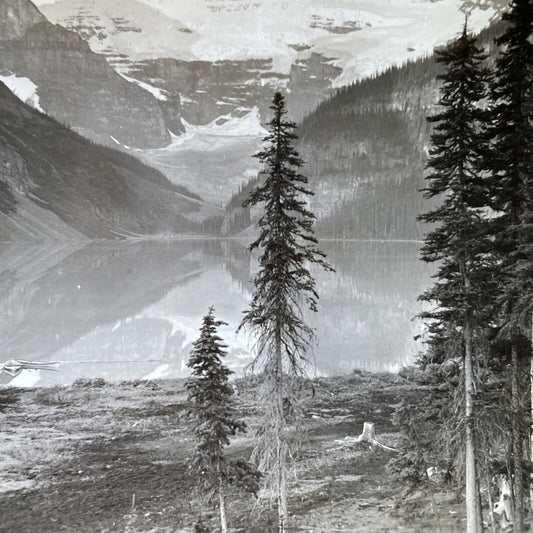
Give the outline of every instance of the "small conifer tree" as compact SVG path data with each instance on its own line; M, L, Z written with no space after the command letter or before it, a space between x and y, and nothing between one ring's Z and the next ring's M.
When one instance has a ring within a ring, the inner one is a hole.
M226 355L226 347L217 333L217 328L226 323L215 319L213 306L204 317L199 338L194 342L188 365L193 371L186 385L189 403L188 412L196 445L192 462L190 468L200 490L211 497L218 493L221 528L222 533L227 533L227 522L225 498L228 485L234 485L253 493L258 491L259 473L251 464L241 460L233 461L226 458L224 450L230 443L230 437L245 430L245 423L238 419L238 414L231 401L233 390L228 380L232 372L221 361Z

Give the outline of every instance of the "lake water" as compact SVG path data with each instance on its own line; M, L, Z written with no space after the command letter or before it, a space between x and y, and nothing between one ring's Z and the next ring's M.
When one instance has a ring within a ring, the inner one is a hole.
M234 333L251 296L251 280L256 266L244 244L237 241L192 239L172 242L94 243L86 245L48 245L0 244L0 326L2 342L2 360L17 359L61 362L57 372L25 371L11 383L21 385L36 384L41 385L68 384L79 378L102 378L113 380L187 376L186 364L192 343L197 337L202 317L211 305L215 305L216 317L229 323L219 330L229 347L227 364L239 374L250 361L249 338ZM418 244L403 242L322 242L322 246L337 273L316 272L317 286L320 295L319 312L308 317L316 332L317 343L313 351L316 367L311 374L326 375L345 373L357 368L373 370L395 370L414 359L422 346L412 338L421 331L420 321L412 319L421 308L416 298L430 283L431 268L418 260ZM11 380L4 374L3 384Z

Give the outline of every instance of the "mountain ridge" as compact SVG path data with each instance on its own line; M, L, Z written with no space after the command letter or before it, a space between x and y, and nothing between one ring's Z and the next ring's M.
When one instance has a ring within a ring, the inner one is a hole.
M0 178L4 184L0 189L0 208L4 222L0 231L1 241L22 240L63 240L120 239L145 235L200 233L202 221L216 214L217 210L200 201L197 196L169 182L162 174L129 155L91 142L60 124L55 120L21 102L4 84L0 83Z
M109 145L113 143L112 136L125 146L153 148L170 143L169 129L176 133L183 131L179 109L179 99L172 102L160 102L154 95L135 84L123 79L107 62L106 58L91 51L87 43L75 33L52 23L28 0L4 0L0 5L0 71L29 79L36 85L42 108L56 119L97 142Z

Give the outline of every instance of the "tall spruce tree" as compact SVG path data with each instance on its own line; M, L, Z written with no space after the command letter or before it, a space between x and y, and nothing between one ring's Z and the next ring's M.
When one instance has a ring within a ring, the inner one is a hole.
M446 48L436 51L436 60L445 66L445 72L437 77L442 81L439 103L440 111L428 119L434 126L429 153L426 198L441 198L442 202L439 207L418 218L435 226L427 235L422 250L422 260L439 263L435 284L421 296L421 300L436 303L436 309L421 315L427 319L433 347L444 344L448 357L463 358L465 470L467 526L467 533L480 533L482 526L477 483L474 425L474 366L476 355L476 338L486 310L487 278L490 267L484 235L485 227L483 212L488 200L481 171L485 143L482 134L486 117L481 105L486 96L486 72L482 65L485 57L476 45L476 40L469 35L465 24L462 34Z
M488 162L492 177L491 182L492 204L495 214L491 222L491 236L494 243L494 253L500 264L498 304L500 336L509 343L511 356L512 408L512 455L514 466L513 482L514 532L523 531L523 440L525 436L522 373L523 362L520 357L520 345L524 343L523 317L531 308L531 277L533 273L531 266L531 206L533 127L532 101L533 95L533 46L531 42L533 19L533 4L531 0L512 0L508 10L502 17L506 24L504 32L496 41L501 50L495 65L495 78L492 89L492 107L493 123L491 133L492 149ZM531 367L533 371L533 357L530 353Z
M239 431L245 431L245 424L240 420L231 400L233 390L227 381L232 372L221 361L226 355L225 346L217 333L217 328L226 323L215 319L213 306L204 317L199 338L193 344L193 348L187 365L193 370L186 385L189 403L188 412L196 445L193 459L190 466L192 474L197 481L199 490L210 495L218 494L221 529L222 533L227 533L227 521L225 500L227 485L236 485L250 492L257 492L259 485L259 472L250 464L243 461L231 461L226 458L224 450L230 443L229 439Z
M255 156L264 164L265 180L250 193L245 206L262 205L264 210L259 221L260 236L249 248L260 250L260 269L254 280L255 288L251 302L239 327L249 330L256 341L256 358L254 364L263 374L262 398L265 408L265 422L255 450L255 456L262 471L269 476L269 488L275 492L277 501L279 532L285 532L287 525L287 478L291 447L291 419L295 412L295 399L294 378L303 374L306 366L306 353L313 335L312 329L305 321L303 315L304 306L316 312L318 295L315 288L315 281L307 266L313 263L331 271L313 233L314 214L307 209L306 198L313 194L306 186L308 181L300 172L303 162L293 146L295 123L287 120L284 97L277 91L271 106L274 116L268 124L270 134L265 138L266 148Z

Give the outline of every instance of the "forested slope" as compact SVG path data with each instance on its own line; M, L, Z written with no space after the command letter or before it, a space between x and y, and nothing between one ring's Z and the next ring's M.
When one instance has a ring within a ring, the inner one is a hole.
M109 238L166 233L194 233L199 231L199 222L214 211L194 195L168 181L160 172L145 165L132 156L92 143L45 115L23 103L0 82L0 209L2 221L0 240L18 240Z
M420 191L424 186L424 171L431 130L425 118L434 113L439 88L438 69L432 56L387 71L377 76L342 88L304 119L299 128L300 152L306 162L305 171L316 194L314 209L318 216L318 231L321 236L340 238L385 239L421 239L424 229L416 220L417 214L432 208ZM490 49L499 28L495 25L481 33L481 42Z

